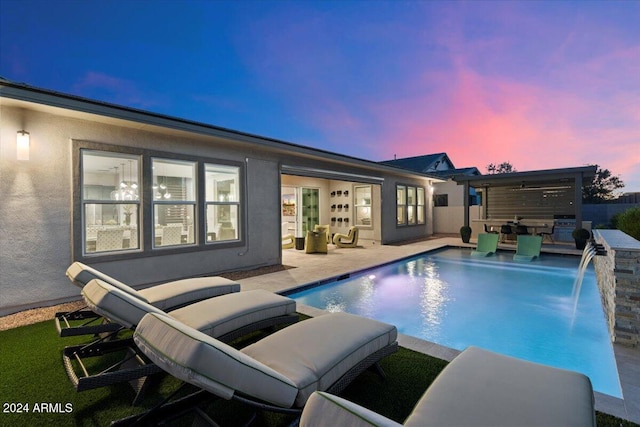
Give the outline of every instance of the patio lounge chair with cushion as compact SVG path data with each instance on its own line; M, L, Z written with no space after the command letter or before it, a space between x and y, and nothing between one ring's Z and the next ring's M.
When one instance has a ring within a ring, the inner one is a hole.
M82 288L93 279L100 279L134 297L142 300L164 311L173 310L205 299L240 291L240 284L225 278L215 276L192 278L173 281L139 290L137 290L98 270L79 262L73 262L65 273L72 283ZM55 314L56 327L60 336L91 334L114 331L120 329L121 325L105 323L97 324L94 322L104 320L94 312L81 309L73 312L60 312ZM80 326L71 326L70 321L86 321Z
M353 248L357 246L358 241L359 229L354 226L349 228L348 234L344 234L336 233L333 239L333 242L336 246L344 248Z
M559 426L595 426L594 396L590 379L579 373L542 365L494 353L475 347L469 347L453 360L438 376L424 394L402 425L409 427L450 426L464 427L469 426L519 426L536 427ZM304 409L300 422L300 427L349 426L353 427L388 426L397 427L401 425L378 414L339 397L324 393L314 393Z
M254 331L284 324L295 323L298 319L295 300L263 290L256 290L232 293L208 299L171 311L167 313L151 305L147 301L129 294L99 279L94 279L83 288L82 295L90 309L124 328L134 329L147 313L153 313L169 316L202 332L223 341L230 341ZM89 344L66 347L63 351L63 361L68 375L77 391L81 391L143 377L160 371L158 367L145 363L130 338L115 340L101 338ZM124 349L132 356L107 370L94 375L89 374L83 360ZM139 361L133 367L122 370L123 364L129 364L129 360ZM71 361L78 363L83 376L79 377Z
M471 255L476 256L488 256L493 254L496 252L498 243L499 235L491 233L480 233L478 236L478 241L477 245L476 250L472 251Z
M134 332L134 342L146 356L168 373L213 395L228 400L237 400L263 410L286 413L299 414L313 391L329 391L337 394L362 372L397 350L397 329L392 325L350 314L340 312L327 314L306 320L280 330L241 350L237 350L188 326L173 318L155 313L146 314ZM162 408L158 408L155 415L163 419Z
M541 248L542 244L542 236L522 235L517 236L517 244L516 253L513 258L516 261L531 261L540 255Z

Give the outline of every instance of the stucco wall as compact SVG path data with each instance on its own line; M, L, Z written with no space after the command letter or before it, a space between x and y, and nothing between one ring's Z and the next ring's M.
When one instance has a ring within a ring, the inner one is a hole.
M98 257L91 264L132 285L148 284L183 277L211 273L253 266L280 263L278 228L272 226L279 223L279 165L275 161L247 158L244 147L234 150L226 144L213 144L197 134L188 138L128 127L104 124L34 111L1 106L0 115L0 194L4 195L0 209L0 315L39 305L46 305L78 298L78 287L72 286L63 273L72 261L71 244L72 198L72 139L143 148L245 162L247 178L247 245L195 252L136 258L119 261L102 262ZM30 133L31 145L29 161L17 161L15 149L16 131L24 129Z
M0 205L0 314L3 307L10 305L26 304L32 301L56 299L77 295L77 290L70 286L61 267L69 264L70 258L70 171L69 126L56 126L52 116L4 107L0 107L0 194L2 198ZM30 161L16 161L16 132L22 128L30 132Z
M209 249L182 252L174 249L124 257L87 257L84 261L133 286L141 286L174 279L281 263L280 236L280 181L282 164L356 177L364 177L364 182L373 182L382 205L380 213L380 233L373 236L387 243L428 236L432 229L432 212L430 180L399 171L380 170L376 165L332 154L313 155L306 149L243 135L220 131L157 117L152 120L142 113L115 111L103 105L89 109L80 102L79 111L28 102L21 103L3 102L0 112L0 254L0 315L38 306L50 305L79 298L79 290L63 274L72 261L74 207L73 190L77 182L73 161L77 144L106 144L165 153L170 158L172 153L208 159L243 163L245 176L244 241ZM426 225L400 227L396 225L396 184L423 186L426 190ZM31 133L30 161L16 161L16 132L23 129ZM80 111L95 111L99 115Z

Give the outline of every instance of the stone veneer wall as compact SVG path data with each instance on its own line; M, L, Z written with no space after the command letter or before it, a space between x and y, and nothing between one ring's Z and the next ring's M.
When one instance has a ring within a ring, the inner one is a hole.
M603 306L608 323L610 335L613 342L635 347L640 344L640 241L618 230L594 230L594 237L597 243L603 245L607 252L606 256L594 256L594 263Z

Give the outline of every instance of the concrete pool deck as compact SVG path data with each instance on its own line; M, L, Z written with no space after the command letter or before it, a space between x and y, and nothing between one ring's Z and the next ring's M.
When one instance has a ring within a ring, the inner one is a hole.
M463 244L459 237L441 237L397 246L393 245L380 245L371 241L361 240L358 248L338 248L330 244L328 254L307 254L303 251L292 249L283 250L282 264L291 268L273 273L239 280L243 290L262 289L278 292L289 290L303 285L316 283L352 272L365 269L427 251L449 246L472 246ZM614 351L623 392L624 400L616 398L596 392L596 410L616 416L640 424L640 349L625 347L614 343ZM401 346L449 361L453 359L459 352L427 341L401 334L398 339ZM570 245L545 245L542 252L548 252L581 255ZM299 305L298 311L305 314L316 315L322 311L312 307ZM499 245L499 248L515 250L515 245Z

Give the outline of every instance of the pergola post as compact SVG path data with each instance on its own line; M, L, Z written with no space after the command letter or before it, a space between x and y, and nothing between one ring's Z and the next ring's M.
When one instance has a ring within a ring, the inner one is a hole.
M575 175L574 180L574 201L576 224L576 228L582 228L582 191L583 175L584 174L580 173Z
M465 226L469 226L469 191L470 186L469 185L469 181L464 181L463 199L464 213L464 224Z

